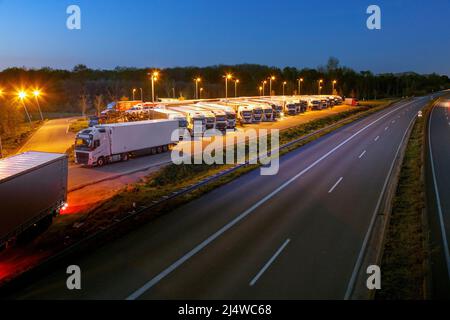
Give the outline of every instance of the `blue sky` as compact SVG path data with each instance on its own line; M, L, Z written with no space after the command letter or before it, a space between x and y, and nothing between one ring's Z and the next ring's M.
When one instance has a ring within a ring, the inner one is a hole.
M127 0L0 0L0 69L15 66L38 67L46 66L71 69L75 64L82 63L94 68L113 68L117 66L154 67L249 63L266 64L276 66L315 67L325 63L329 56L340 58L341 64L360 70L371 70L377 73L411 71L426 73L436 72L450 75L450 0L423 1L415 0L366 1L362 0L334 1L270 0ZM382 12L382 30L372 32L366 28L366 8L371 4L380 5ZM82 30L71 31L66 28L66 8L72 4L80 5L82 15Z

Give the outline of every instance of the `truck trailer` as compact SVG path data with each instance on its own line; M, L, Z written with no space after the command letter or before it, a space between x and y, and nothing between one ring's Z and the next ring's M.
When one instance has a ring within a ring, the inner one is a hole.
M98 126L80 131L76 136L75 151L75 155L76 163L89 166L102 166L106 164L121 161L127 161L130 157L148 154L155 154L168 151L171 146L179 142L179 135L173 138L173 133L179 130L179 120L148 120L144 121L110 124Z
M64 154L37 152L27 152L0 160L0 248L4 248L5 246L29 231L51 223L52 219L67 207L68 157Z

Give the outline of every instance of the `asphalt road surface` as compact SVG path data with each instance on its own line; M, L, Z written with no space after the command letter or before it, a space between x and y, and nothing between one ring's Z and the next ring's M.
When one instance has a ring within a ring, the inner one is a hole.
M440 250L432 250L433 286L433 293L436 298L448 298L450 295L450 257L449 253L450 239L450 100L446 100L445 103L440 103L435 106L432 112L429 120L428 145L428 168L427 172L429 213L432 247Z
M104 246L89 254L70 263L81 267L82 275L82 291L69 291L66 287L66 269L58 269L21 291L15 298L30 299L260 299L268 298L283 299L342 299L347 297L356 265L393 161L408 127L421 108L429 101L429 97L401 103L341 128L282 157L278 176L261 176L259 169L249 173Z
M65 153L68 148L74 143L75 138L75 134L68 131L70 122L75 120L77 118L63 118L61 119L49 120L40 128L32 136L21 148L18 153L22 153L28 151L39 151L46 152Z

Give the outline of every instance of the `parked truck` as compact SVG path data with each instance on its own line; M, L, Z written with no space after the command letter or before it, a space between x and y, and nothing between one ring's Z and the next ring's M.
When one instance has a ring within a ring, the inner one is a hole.
M198 103L194 105L198 108L211 112L215 115L215 129L219 130L223 132L227 130L228 124L227 115L226 111L216 107L205 104Z
M202 107L205 107L216 110L220 110L224 112L225 112L227 119L227 129L230 129L235 130L236 124L236 113L233 108L228 106L222 105L218 103L208 102L199 102L195 104Z
M111 124L103 125L83 130L76 135L75 154L76 163L89 166L102 166L106 164L121 161L127 161L130 157L148 154L155 154L168 151L171 146L179 142L179 135L174 138L173 133L179 129L179 120L148 120L144 121Z
M31 231L38 230L40 227L50 225L54 217L67 208L68 156L63 154L36 152L27 152L0 160L0 248L4 248L10 243Z
M194 133L195 135L194 128L198 128L195 130L201 130L201 136L206 130L206 118L204 113L198 111L192 110L186 106L184 105L178 105L176 106L167 106L168 110L173 110L182 114L186 116L187 122L187 127L192 136ZM199 134L198 131L197 134Z

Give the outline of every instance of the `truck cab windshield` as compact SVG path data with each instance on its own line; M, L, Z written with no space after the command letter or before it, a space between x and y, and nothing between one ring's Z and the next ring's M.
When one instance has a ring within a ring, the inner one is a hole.
M93 145L92 144L92 140L88 139L81 138L77 138L75 144L75 148L79 150L91 150Z

